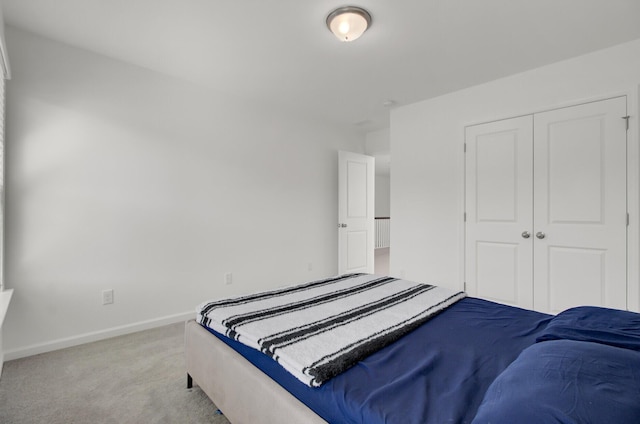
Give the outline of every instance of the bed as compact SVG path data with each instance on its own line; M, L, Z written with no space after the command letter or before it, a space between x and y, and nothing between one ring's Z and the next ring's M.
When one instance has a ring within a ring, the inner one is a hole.
M188 386L197 383L233 424L286 422L307 423L494 423L595 422L638 423L640 417L640 315L630 312L596 308L575 308L554 316L503 305L479 299L461 296L456 301L429 317L407 333L363 358L316 387L301 381L269 355L193 320L186 323L186 361Z

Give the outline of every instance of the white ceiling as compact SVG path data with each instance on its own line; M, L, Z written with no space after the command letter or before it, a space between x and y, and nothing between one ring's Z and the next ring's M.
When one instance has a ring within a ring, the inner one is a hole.
M6 23L60 41L225 92L277 107L290 108L365 132L388 127L388 109L382 105L388 100L404 105L614 45L640 37L640 0L358 0L353 3L369 10L373 18L371 29L353 43L340 43L325 27L325 16L335 8L346 4L341 0L1 0Z

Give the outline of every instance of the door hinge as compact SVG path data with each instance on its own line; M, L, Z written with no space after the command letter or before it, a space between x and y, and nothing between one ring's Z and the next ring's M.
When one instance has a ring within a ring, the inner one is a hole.
M467 145L465 142L463 146L464 153L468 152L467 151Z
M630 216L628 212L627 215L627 228L630 224Z
M463 291L465 291L466 293L467 287L467 283L465 282L467 281L463 282Z
M465 211L463 215L464 222L468 221L467 220L467 214Z
M626 122L626 129L628 132L629 128L629 120L630 116L628 114L627 116L623 116L622 119L624 119Z

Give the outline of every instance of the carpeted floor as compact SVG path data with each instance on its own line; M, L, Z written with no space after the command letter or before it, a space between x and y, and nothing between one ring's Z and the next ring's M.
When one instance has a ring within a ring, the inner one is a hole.
M7 424L137 423L204 423L225 424L229 421L218 412L217 408L197 386L192 389L186 389L186 375L184 361L184 325L180 323L71 348L6 362L0 381L0 423Z

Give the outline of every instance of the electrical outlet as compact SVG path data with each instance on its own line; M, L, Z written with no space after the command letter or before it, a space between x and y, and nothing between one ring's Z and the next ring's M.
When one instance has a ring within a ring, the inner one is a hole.
M224 276L224 280L226 285L231 285L233 281L233 277L232 273L226 273Z
M114 302L114 293L113 289L107 289L109 290L104 290L102 293L102 301L103 305L113 304Z

